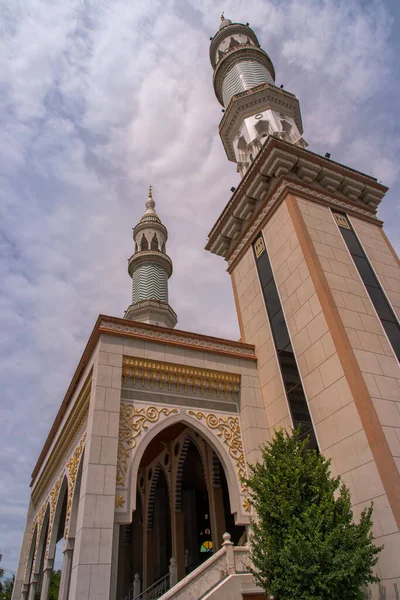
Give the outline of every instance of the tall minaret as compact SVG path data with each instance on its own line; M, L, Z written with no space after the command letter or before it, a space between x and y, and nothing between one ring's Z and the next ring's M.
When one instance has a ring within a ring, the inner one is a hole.
M128 261L128 271L132 281L132 304L128 307L124 318L171 328L175 327L177 320L176 314L168 303L168 280L172 273L173 268L171 259L166 253L166 244L168 237L167 229L162 223L155 209L155 204L150 185L148 198L145 204L146 210L140 221L133 229L133 237L135 244L135 251Z
M225 113L219 127L220 135L229 160L237 163L237 169L243 177L268 136L272 135L301 147L308 146L302 136L303 131L299 103L296 97L275 85L275 70L267 53L261 48L254 32L247 24L233 23L222 15L219 30L212 39L210 50L210 58L214 73L214 88L217 98L224 108Z

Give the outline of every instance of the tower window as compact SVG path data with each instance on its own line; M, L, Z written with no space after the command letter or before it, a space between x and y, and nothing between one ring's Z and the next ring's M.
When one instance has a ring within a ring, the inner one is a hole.
M159 251L158 250L159 248L158 241L156 233L155 232L151 241L151 250Z
M149 246L148 241L145 235L143 234L141 241L140 248L142 250L148 250Z
M304 434L309 434L309 443L311 448L317 448L316 437L296 360L291 343L277 288L273 275L272 268L262 235L260 234L253 247L258 272L273 338L290 411L294 427L301 427Z
M372 267L366 255L358 238L346 216L340 213L332 213L353 260L383 327L398 359L400 360L400 325L384 293Z

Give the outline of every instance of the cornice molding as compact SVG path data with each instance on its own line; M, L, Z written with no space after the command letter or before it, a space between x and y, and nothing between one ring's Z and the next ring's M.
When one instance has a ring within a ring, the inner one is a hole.
M296 190L305 194L312 200L336 206L376 223L376 208L388 188L380 184L373 178L316 154L269 135L265 144L258 154L250 169L243 178L210 233L206 249L229 260L239 247L255 221L259 223L271 209L282 190L281 185L285 182Z
M119 334L168 344L188 347L196 350L220 353L241 358L256 360L255 351L254 346L210 337L165 328L136 322L131 324L118 319L118 322L106 320L106 318L100 322L100 331L112 334Z
M304 197L304 198L337 208L356 215L365 217L371 222L381 225L381 221L372 216L370 212L347 202L342 201L291 181L284 178L266 205L257 215L229 256L225 257L228 263L228 271L231 272L234 266L264 225L270 215L277 207L282 200L290 193Z

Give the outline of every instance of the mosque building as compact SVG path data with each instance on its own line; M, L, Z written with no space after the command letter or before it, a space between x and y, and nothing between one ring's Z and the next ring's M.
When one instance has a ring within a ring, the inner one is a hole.
M245 481L247 464L258 461L261 444L271 439L276 429L301 426L310 437L310 444L332 460L332 469L350 488L355 518L373 501L375 543L384 545L377 568L382 583L371 587L369 598L400 599L400 263L375 213L388 189L372 177L308 150L303 131L299 102L295 95L275 85L275 68L250 26L223 18L209 48L215 94L225 111L218 130L229 161L235 162L242 179L209 234L206 249L224 259L232 282L241 337L238 342L175 329L178 317L169 303L168 284L174 267L167 253L168 231L162 220L162 198L157 209L151 188L143 216L133 230L134 250L127 266L132 282L132 300L123 318L99 316L31 476L31 495L12 600L47 600L57 543L63 540L63 558L59 600L205 599L256 600L265 598L249 571L249 526L252 513Z

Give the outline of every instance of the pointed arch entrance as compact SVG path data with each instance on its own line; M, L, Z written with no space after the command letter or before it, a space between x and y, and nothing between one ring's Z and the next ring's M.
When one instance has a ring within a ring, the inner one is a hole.
M215 450L199 431L185 422L177 420L156 432L141 451L136 471L133 464L131 490L135 498L132 502L132 524L121 525L118 554L117 599L128 597L136 574L136 583L140 578L142 590L146 589L168 573L171 557L176 560L178 581L184 577L221 547L223 533L228 530L231 534L233 541L237 543L244 532L244 526L237 526L233 515L234 509L231 505L226 473Z

